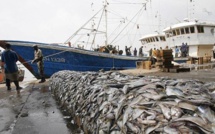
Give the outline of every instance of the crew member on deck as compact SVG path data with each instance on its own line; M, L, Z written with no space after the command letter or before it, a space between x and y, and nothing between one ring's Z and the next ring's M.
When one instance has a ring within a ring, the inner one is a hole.
M131 55L131 51L130 50L131 46L129 47L125 46L125 51L127 56L130 56Z
M134 56L137 56L137 49L135 47L134 52Z
M175 57L177 58L179 53L179 49L176 45L175 50Z
M139 49L139 56L142 57L143 55L143 49L142 51L143 46L142 45Z

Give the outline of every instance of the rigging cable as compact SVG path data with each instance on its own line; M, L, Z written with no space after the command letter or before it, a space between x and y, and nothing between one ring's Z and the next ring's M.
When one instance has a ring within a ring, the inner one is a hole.
M65 44L69 42L82 28L87 25L90 20L92 20L92 18L93 18L104 8L102 8L95 14L93 15L95 16L93 16L80 28L71 36L65 41Z
M92 49L92 46L95 42L96 34L99 28L102 18L103 14L105 10L105 8L104 8L101 14L101 16L96 30L94 37L92 41L91 47Z
M128 25L129 24L132 22L130 20L129 22L121 31L113 40L110 44L114 41L116 40L117 37L118 39L119 34L121 34ZM144 5L137 13L131 20L133 20L137 15L146 5L146 2Z

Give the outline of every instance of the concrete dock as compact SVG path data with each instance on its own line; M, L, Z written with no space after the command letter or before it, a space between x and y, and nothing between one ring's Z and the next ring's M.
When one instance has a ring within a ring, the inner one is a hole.
M215 68L206 69L192 70L189 72L181 72L177 73L165 72L159 71L159 69L154 68L150 70L144 69L136 69L124 70L120 71L120 72L125 74L138 76L139 75L150 76L154 76L167 77L179 79L197 79L204 82L215 82Z
M66 115L66 113L58 105L51 93L49 86L49 80L42 84L38 83L39 79L35 81L26 82L26 81L19 83L23 88L20 95L17 95L15 88L13 83L11 83L12 87L12 91L7 91L5 85L6 84L0 84L0 133L3 134L66 134L79 133L78 127L71 122L71 117ZM198 79L204 82L215 82L215 69L192 70L191 72L171 73L165 73L155 69L150 70L138 69L134 69L130 70L124 70L119 72L131 75L140 75L163 76L172 78L185 79Z
M20 95L17 95L15 88L13 83L11 83L12 87L12 91L7 91L5 85L6 84L1 84L0 87L0 133L3 134L70 134L71 125L68 124L71 123L66 120L68 117L62 113L53 97L52 96L48 86L49 80L42 84L39 84L38 81L32 81L30 82L21 82L20 84L23 88L21 91ZM73 130L77 130L74 127Z

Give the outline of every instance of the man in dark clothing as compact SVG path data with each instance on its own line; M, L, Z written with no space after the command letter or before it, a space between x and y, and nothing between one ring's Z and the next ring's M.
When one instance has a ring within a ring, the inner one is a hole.
M152 55L152 47L149 51L149 57L153 56Z
M17 52L12 51L11 49L11 45L9 44L5 44L6 49L5 50L2 54L2 65L1 65L4 70L6 78L6 82L7 90L10 91L11 89L11 87L10 82L13 81L16 87L17 93L20 94L20 89L21 89L23 88L19 86L18 75L18 68L16 64L17 60L18 62L18 57L16 53Z
M130 50L131 46L129 47L125 46L125 51L127 56L130 56L131 55L131 51Z
M143 49L142 51L143 46L142 45L139 49L139 56L142 57L143 55Z
M186 47L184 43L182 43L182 45L180 49L181 51L181 57L185 57Z
M135 47L134 52L134 56L137 56L137 49Z

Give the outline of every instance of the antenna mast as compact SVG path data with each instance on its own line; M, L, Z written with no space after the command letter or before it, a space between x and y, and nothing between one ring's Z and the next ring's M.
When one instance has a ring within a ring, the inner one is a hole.
M105 0L104 8L105 12L105 22L106 26L105 35L106 39L105 44L107 47L108 43L107 30L108 26L107 25L107 7L108 3L107 0Z

